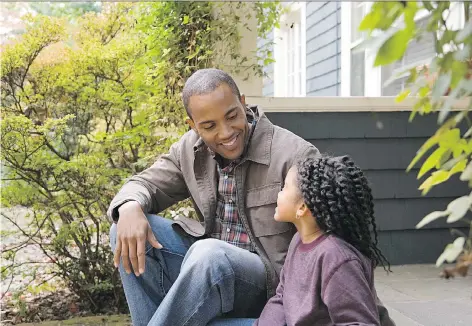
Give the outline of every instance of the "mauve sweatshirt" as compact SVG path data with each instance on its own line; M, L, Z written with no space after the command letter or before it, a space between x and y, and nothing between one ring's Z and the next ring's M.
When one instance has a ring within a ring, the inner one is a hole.
M334 325L345 326L349 325L364 326L370 325L395 326L386 309L378 298L374 285L374 276L372 262L351 245L336 236L321 236L311 243L303 244L297 232L290 245L275 296L268 301L260 317L253 325L262 326L329 326Z

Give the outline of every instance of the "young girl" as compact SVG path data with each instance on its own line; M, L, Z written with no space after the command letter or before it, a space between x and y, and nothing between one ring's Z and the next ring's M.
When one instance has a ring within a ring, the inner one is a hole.
M278 221L294 223L298 231L291 242L275 296L269 300L255 325L264 326L295 325L299 326L350 325L395 325L377 296L374 284L374 268L380 264L388 271L390 265L377 247L377 235L373 212L373 200L368 183L360 168L347 156L339 157L322 156L314 160L308 159L291 168L287 174L284 186L278 196L277 207L274 218Z

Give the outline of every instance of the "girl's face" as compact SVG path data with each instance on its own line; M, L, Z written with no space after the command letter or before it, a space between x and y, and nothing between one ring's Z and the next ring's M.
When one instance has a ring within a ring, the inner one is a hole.
M296 219L297 210L303 205L303 199L297 183L297 171L296 167L291 167L285 179L284 185L281 191L279 192L277 200L277 207L275 211L274 220L281 222L291 222L293 223Z

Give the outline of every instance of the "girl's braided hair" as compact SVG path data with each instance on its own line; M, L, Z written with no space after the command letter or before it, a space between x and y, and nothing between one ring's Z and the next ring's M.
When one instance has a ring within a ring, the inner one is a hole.
M299 186L305 203L315 218L318 225L326 234L331 233L341 238L353 246L372 261L375 266L382 265L386 271L390 270L390 264L377 246L378 240L374 212L373 197L367 180L362 171L349 156L333 157L324 155L313 159L305 159L297 164Z

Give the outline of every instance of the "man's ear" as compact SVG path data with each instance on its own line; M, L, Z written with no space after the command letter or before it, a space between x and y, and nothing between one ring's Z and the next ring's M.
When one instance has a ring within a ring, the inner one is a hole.
M240 101L244 108L245 107L246 107L245 95L243 94L241 94L240 99Z
M193 130L198 134L198 132L195 126L195 125L194 121L190 118L187 118L185 121L190 127Z

